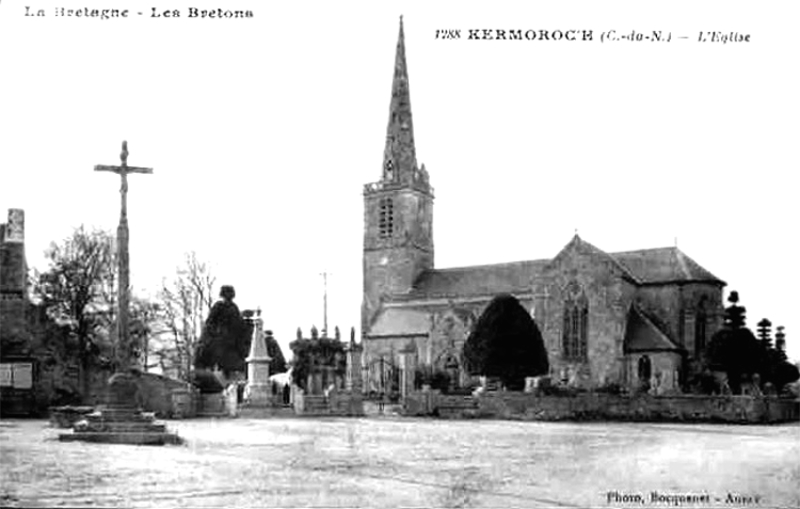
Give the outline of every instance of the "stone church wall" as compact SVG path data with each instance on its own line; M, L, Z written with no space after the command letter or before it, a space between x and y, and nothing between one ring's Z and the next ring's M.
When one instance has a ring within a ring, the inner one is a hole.
M548 351L552 376L555 382L578 387L600 387L610 384L620 384L624 382L624 360L622 350L627 313L636 288L617 274L604 261L598 261L596 256L580 253L573 253L561 261L548 278L548 300L543 334ZM587 357L585 361L565 359L563 355L563 323L564 303L567 298L567 286L577 284L588 299L588 322Z
M699 283L693 283L683 286L684 325L683 330L683 344L692 358L704 352L697 352L695 333L695 322L696 314L701 302L706 315L705 346L709 343L710 339L722 326L722 320L724 313L724 308L722 287L715 285Z
M365 251L363 256L364 270L364 312L362 317L364 320L371 319L379 307L382 298L395 294L402 294L408 291L419 273L421 267L432 266L432 255L419 250L409 249L382 249Z
M722 306L722 288L716 285L699 283L692 283L681 285L676 284L642 286L636 294L637 302L677 344L685 347L690 354L694 355L695 351L694 328L694 316L699 302L705 297L707 305L708 322L707 327L707 340L721 326Z
M27 301L23 299L4 299L0 295L0 341L2 344L2 353L4 357L10 354L22 354L28 349L27 345L30 337L26 313L28 305Z
M639 379L638 368L640 358L647 356L651 363L651 375L648 384L656 394L669 394L681 392L681 378L680 374L682 359L678 352L661 352L631 353L626 358L626 386L634 391L641 388L643 381Z
M11 293L20 295L21 297L26 287L27 269L25 258L24 242L8 242L4 239L0 238L0 294L6 294Z

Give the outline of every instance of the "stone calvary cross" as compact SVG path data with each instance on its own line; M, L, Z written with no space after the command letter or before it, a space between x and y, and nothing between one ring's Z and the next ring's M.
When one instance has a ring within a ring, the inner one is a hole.
M128 154L127 141L122 141L121 166L95 165L95 171L107 171L119 174L121 178L121 209L120 220L117 232L118 282L118 320L117 324L118 338L117 359L122 364L119 368L128 368L132 360L132 355L129 331L129 252L128 247L129 235L127 217L127 193L128 189L127 178L128 173L140 173L149 174L153 172L152 168L147 168L128 166L127 162Z

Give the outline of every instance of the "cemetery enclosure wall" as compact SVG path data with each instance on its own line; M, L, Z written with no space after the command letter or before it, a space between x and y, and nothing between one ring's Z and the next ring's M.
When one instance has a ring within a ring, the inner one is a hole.
M176 403L173 393L179 391L192 392L192 387L187 383L151 373L142 373L139 379L139 389L143 411L154 412L158 418L166 418L175 416L175 414L187 414L185 409L175 409Z
M336 392L327 397L320 395L296 394L294 402L294 410L297 415L310 416L328 415L343 416L360 416L364 415L363 404L361 394L348 392L344 392Z
M543 396L530 393L514 392L485 393L476 398L444 395L434 392L419 392L409 395L405 403L406 415L438 415L459 418L481 417L530 420L594 420L707 422L752 423L768 423L800 421L800 401L775 397L678 395L674 396L644 396L631 397L594 393L583 393L571 396Z

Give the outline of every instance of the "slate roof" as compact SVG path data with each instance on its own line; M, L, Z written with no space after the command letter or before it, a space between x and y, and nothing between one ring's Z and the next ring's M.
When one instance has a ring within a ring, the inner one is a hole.
M425 271L418 277L413 290L405 297L412 299L424 299L436 297L467 297L492 296L502 293L526 293L531 291L532 283L543 274L547 266L553 260L545 259L487 265L442 269L433 269ZM582 240L581 243L607 256L636 284L661 284L677 282L710 282L725 285L723 282L675 247L648 249L615 253L606 253Z
M671 341L667 335L663 332L641 311L636 306L632 306L628 314L628 317L623 345L623 350L625 353L634 352L657 351L678 351L682 349Z
M430 331L431 325L429 314L425 312L404 308L390 308L383 308L376 318L369 330L369 336L423 335L427 335Z
M446 269L434 269L423 272L418 278L409 296L423 298L437 296L451 296L466 297L487 295L491 296L501 293L526 293L531 291L532 283L535 278L541 275L545 267L551 260L536 260L497 264Z
M723 282L686 255L676 247L668 247L615 253L610 254L625 267L644 284L655 284L673 282L712 282L724 284Z

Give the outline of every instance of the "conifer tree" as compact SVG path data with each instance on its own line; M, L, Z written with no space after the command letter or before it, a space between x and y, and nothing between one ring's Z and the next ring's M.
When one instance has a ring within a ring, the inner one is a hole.
M549 369L547 355L542 336L535 322L517 299L510 295L500 295L494 298L478 320L464 347L464 357L470 374L498 377L508 389L523 389L525 377L537 376L547 373Z
M766 318L764 318L757 324L758 328L758 338L762 346L766 350L772 349L771 322Z
M758 341L750 330L746 326L746 308L739 305L739 297L738 292L732 291L728 299L731 305L725 309L724 327L713 336L708 346L708 358L711 369L726 372L728 376L728 384L734 394L740 394L742 378L747 378L760 371L763 366L763 355Z

